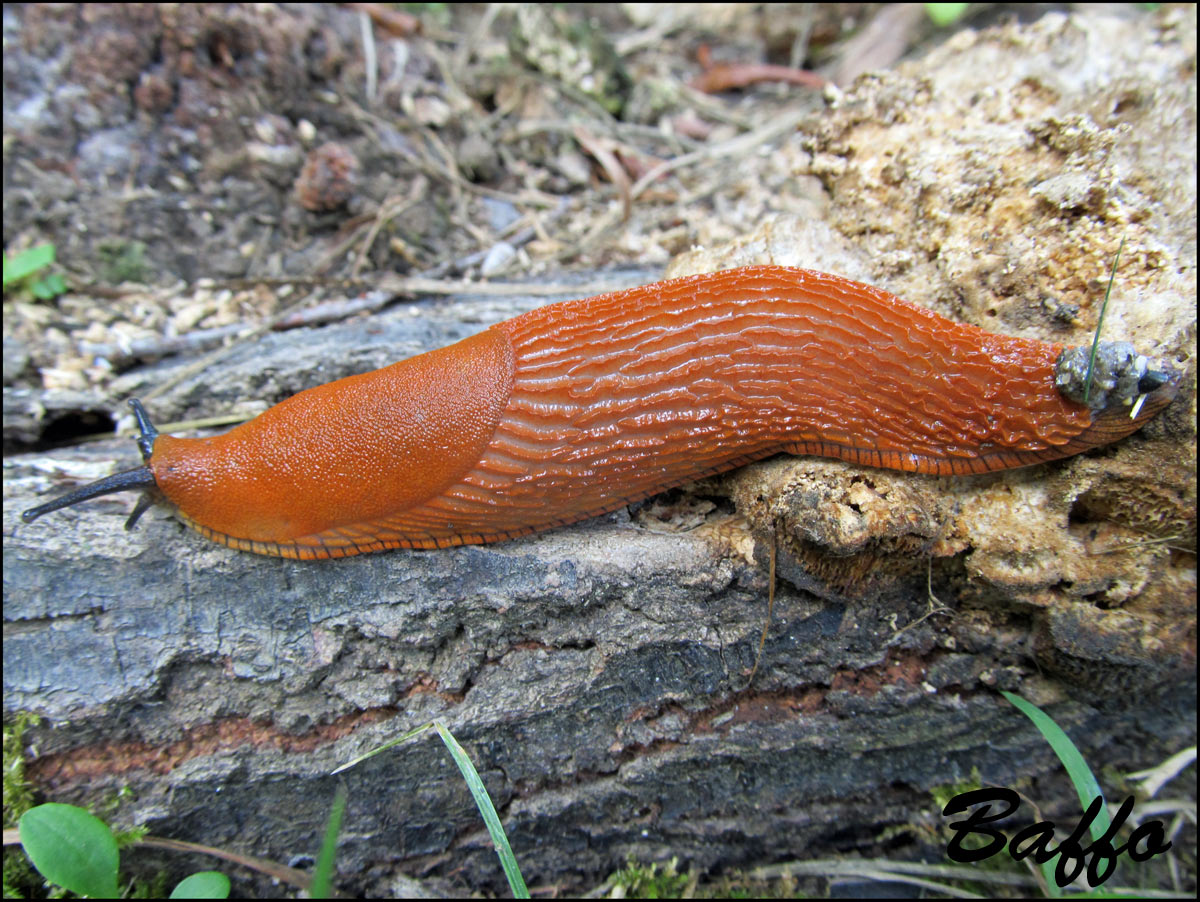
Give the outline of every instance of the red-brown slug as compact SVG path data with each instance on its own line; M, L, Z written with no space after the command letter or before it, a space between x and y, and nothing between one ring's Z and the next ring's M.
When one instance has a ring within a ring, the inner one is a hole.
M679 279L535 309L448 347L299 393L223 435L203 439L157 435L136 401L145 466L110 477L24 513L25 521L84 499L129 488L155 487L199 533L236 549L296 558L329 558L399 547L430 548L501 540L584 519L692 480L781 452L824 455L865 465L934 474L971 474L1030 465L1079 453L1131 434L1171 401L1179 377L1153 370L1126 344L1105 344L1089 406L1079 402L1087 356L1051 343L999 335L946 319L876 288L837 276L775 266L757 266Z

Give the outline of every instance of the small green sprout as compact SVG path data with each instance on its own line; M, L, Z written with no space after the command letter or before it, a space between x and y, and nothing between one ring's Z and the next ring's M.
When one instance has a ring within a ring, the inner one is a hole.
M15 291L27 290L35 298L41 300L49 300L62 294L68 289L61 273L46 271L55 261L56 250L54 244L42 244L21 251L11 257L5 257L3 265L3 290L5 294Z

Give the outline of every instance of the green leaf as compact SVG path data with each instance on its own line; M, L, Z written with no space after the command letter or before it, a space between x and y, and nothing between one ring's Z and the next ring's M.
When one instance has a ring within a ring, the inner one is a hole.
M21 251L11 258L5 257L3 264L3 288L6 289L12 284L19 281L48 266L54 262L56 253L54 244L43 244Z
M960 2L930 2L925 4L925 10L929 18L936 26L941 27L949 26L960 20L966 12L969 4Z
M466 752L443 724L435 721L435 727L463 776L484 820L515 898L529 899L529 892L497 814L484 785Z
M77 894L101 898L116 898L118 891L117 875L119 860L117 844L108 825L84 809L67 804L47 803L31 809L20 818L18 826L21 843L34 866L47 880Z
M172 899L224 899L229 897L231 886L229 878L223 873L216 871L203 871L190 875L178 883L169 896Z
M35 298L43 300L49 300L62 294L66 291L65 281L60 273L51 273L35 280L31 286L31 291Z

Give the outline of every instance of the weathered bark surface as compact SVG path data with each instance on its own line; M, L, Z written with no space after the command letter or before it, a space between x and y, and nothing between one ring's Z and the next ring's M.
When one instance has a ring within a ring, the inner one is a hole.
M913 855L917 847L881 842L886 828L903 823L941 824L927 790L980 773L988 783L1010 784L1057 769L1047 745L993 689L1012 689L1045 706L1079 743L1092 767L1148 765L1195 739L1194 533L1194 380L1190 377L1174 407L1140 435L1096 455L1013 473L954 480L899 475L816 460L766 462L629 512L497 546L383 554L312 565L233 552L208 543L157 511L129 535L119 528L134 499L114 496L20 527L18 513L73 476L82 481L137 462L131 441L5 460L5 709L43 712L31 777L61 800L97 801L128 785L135 798L121 814L160 833L284 860L316 850L337 780L326 775L344 761L433 718L442 718L475 759L529 881L580 887L625 861L676 855L702 869L859 849ZM378 895L398 873L448 877L458 889L502 889L500 870L464 784L440 744L429 737L386 752L346 774L350 797L338 866L351 887ZM341 326L266 336L154 403L159 420L215 413L247 398L275 397L455 340L536 302L445 301ZM1178 266L1136 284L1168 299L1148 324L1127 313L1123 337L1161 341L1160 353L1193 350L1195 249L1194 181L1189 198L1141 222ZM870 260L829 229L773 223L718 260L800 263L869 278ZM870 147L847 138L862 122L853 111L826 120L825 150L806 164L848 205L827 163L841 153L851 174L871 169ZM1028 54L1062 39L1073 53L1094 52L1070 27L1017 30L1028 47L1013 49L1001 38L945 52L955 67L979 70L977 52ZM962 316L1040 334L1039 300L1006 297L989 311L967 297ZM935 275L915 262L927 253L915 237L890 289L926 280L930 294L907 294L936 308L962 273ZM767 608L766 563L775 540L780 580L762 663L749 681ZM5 435L30 429L31 399L5 394ZM858 110L919 84L918 72L855 95ZM122 389L127 397L164 382L181 363L131 373ZM1141 173L1146 196L1173 191L1167 168ZM1085 110L1086 99L1058 85L1057 116ZM1153 97L1160 87L1130 69L1113 75ZM1187 123L1158 137L1179 153ZM974 138L981 169L994 135ZM1051 214L1029 208L1024 215L1043 226Z

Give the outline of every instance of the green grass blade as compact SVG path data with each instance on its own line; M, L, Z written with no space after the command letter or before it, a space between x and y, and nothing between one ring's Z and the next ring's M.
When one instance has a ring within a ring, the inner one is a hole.
M408 732L397 738L387 741L382 745L367 752L336 768L330 775L336 775L352 768L366 760L377 755L426 731L433 727L434 723L426 723Z
M1086 810L1095 798L1104 798L1098 783L1078 749L1058 724L1038 707L1014 694L1000 689L1002 695L1030 719L1050 745L1065 768L1076 790L1082 810ZM1055 898L1063 897L1063 889L1058 886L1055 876L1058 854L1040 865L1049 895ZM1110 822L1106 804L1102 803L1097 815L1089 826L1092 839L1097 841L1102 838L1109 828Z
M1056 722L1036 706L1017 695L1001 690L1001 694L1031 720L1046 739L1064 766L1076 790L1082 809L1086 810L1095 798L1103 796L1100 786L1078 749ZM1110 821L1106 805L1102 805L1091 826L1091 834L1094 841L1102 838L1109 829Z
M529 899L529 893L498 816L483 784L468 755L443 724L436 722L435 727L467 783L469 789L484 820L515 898Z
M315 899L329 898L334 870L336 847L347 799L347 793L345 787L339 787L333 802L321 848L319 852L308 897Z
M1084 404L1088 403L1090 396L1090 390L1092 385L1095 359L1097 354L1103 322L1106 312L1119 261L1126 239L1122 237L1118 250L1114 259L1106 292L1098 319L1091 350L1085 384Z
M374 756L433 728L437 730L464 778L488 829L513 894L515 898L529 898L528 890L495 809L475 768L466 752L442 723L436 721L424 724L336 768L331 774L341 773Z

